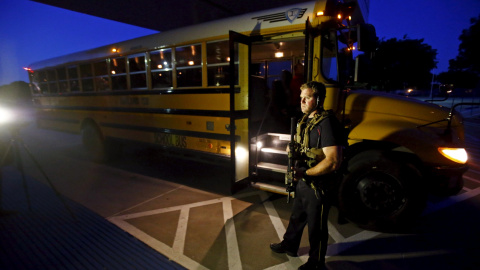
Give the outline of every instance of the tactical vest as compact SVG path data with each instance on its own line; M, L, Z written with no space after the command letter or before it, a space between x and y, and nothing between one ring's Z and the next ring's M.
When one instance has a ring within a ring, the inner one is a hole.
M309 168L313 167L319 162L325 158L322 148L310 148L310 134L314 127L319 123L326 118L331 114L333 114L333 110L326 110L315 114L313 118L309 122L308 119L309 114L305 114L299 122L297 126L296 137L296 141L300 146L300 152L305 156L306 156L305 160Z

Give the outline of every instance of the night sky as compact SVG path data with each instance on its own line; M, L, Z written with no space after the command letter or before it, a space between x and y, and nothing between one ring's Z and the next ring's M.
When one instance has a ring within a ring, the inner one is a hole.
M156 31L129 25L25 0L0 0L0 9L3 13L0 17L0 86L15 81L21 80L28 81L27 74L23 69L31 63L41 60L137 37L155 33ZM463 30L470 26L470 18L480 16L480 0L370 0L370 8L369 23L374 24L376 28L378 37L387 39L395 37L401 39L405 36L414 39L424 38L426 43L437 49L437 68L433 72L437 74L448 70L448 61L457 55L459 42L458 38Z

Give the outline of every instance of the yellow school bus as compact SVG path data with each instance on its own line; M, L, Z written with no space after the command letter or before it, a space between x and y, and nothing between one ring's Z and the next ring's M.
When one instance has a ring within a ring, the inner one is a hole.
M368 0L348 1L319 0L266 10L151 35L34 63L29 68L33 98L37 111L37 122L40 127L79 133L87 151L93 160L104 161L119 142L140 142L159 147L164 154L173 154L185 158L224 164L232 172L228 182L234 192L247 183L256 188L286 194L283 181L287 162L285 147L289 140L290 117L298 115L298 88L293 84L313 80L323 82L327 87L326 109L333 109L345 127L349 143L344 174L338 185L338 207L346 218L364 227L386 227L403 223L417 217L424 207L428 193L455 194L463 187L462 174L467 170L462 117L455 111L435 105L378 92L361 90L363 59L372 57L376 40L374 28L368 24Z

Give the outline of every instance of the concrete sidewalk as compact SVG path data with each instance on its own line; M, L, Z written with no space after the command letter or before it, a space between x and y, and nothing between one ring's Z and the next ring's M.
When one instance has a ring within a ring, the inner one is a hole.
M51 188L26 176L25 185L21 174L13 167L3 167L0 172L0 269L137 269L185 269L98 215L84 207L64 197L60 198Z

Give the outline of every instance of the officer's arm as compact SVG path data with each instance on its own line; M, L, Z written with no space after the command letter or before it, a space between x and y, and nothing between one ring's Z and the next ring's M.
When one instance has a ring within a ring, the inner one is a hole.
M340 168L341 163L342 159L342 146L329 146L327 147L323 147L322 149L326 157L318 163L318 164L311 168L306 171L306 174L310 176L316 176L326 174L334 171Z

